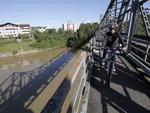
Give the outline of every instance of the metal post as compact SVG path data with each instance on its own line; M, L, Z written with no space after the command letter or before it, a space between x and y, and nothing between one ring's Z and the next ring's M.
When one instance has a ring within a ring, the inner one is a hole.
M115 0L115 11L114 9L115 15L114 16L116 20L117 14L117 0Z
M130 19L128 33L128 38L127 42L128 48L128 54L130 52L131 48L132 42L134 31L136 19L136 13L138 8L139 2L139 0L132 0L132 4L131 8Z
M150 45L148 44L147 43L147 47L146 54L144 60L144 62L147 62L148 52L150 48Z
M100 14L100 18L99 27L99 31L100 31L102 18L102 16L104 15Z
M126 20L126 24L125 33L127 34L128 33L129 23L129 11L127 14Z
M134 30L133 32L136 33L136 32L138 28L140 17L140 12L139 8L137 9L136 18Z

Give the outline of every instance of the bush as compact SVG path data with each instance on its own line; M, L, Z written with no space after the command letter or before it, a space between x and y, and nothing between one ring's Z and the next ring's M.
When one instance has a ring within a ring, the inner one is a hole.
M30 38L29 34L23 34L21 35L24 40L28 40Z
M92 24L89 23L85 24L81 24L79 28L75 34L74 33L74 37L70 38L68 38L67 42L67 46L72 47L77 47L81 46L87 42L88 40L89 42L89 40L92 36L94 32L98 29L99 25L98 23L94 23Z
M67 36L63 33L65 32L54 32L51 30L52 31L47 32L49 31L46 31L42 33L38 32L34 32L34 36L36 41L36 43L32 44L31 47L34 48L52 48L53 47L65 45L67 41L68 37L68 34Z
M32 48L37 48L42 49L46 48L46 45L43 43L39 43L37 42L30 45Z
M17 50L13 50L12 53L13 55L14 53L14 55L18 53L18 51Z

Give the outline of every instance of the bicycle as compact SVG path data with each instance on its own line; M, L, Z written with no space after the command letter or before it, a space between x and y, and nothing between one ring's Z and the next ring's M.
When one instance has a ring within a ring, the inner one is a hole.
M105 58L105 68L107 72L106 76L106 80L105 85L106 83L106 88L110 88L110 86L111 78L113 74L113 70L115 67L114 68L115 64L115 57L117 53L118 55L117 51L119 51L121 53L123 49L124 48L117 47L115 48L109 49L107 53L107 56L109 57Z

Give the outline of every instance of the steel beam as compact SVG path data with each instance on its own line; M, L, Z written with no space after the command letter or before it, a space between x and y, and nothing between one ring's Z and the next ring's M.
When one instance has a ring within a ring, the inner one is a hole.
M128 54L130 52L131 48L133 35L135 26L136 18L136 13L139 5L139 1L137 0L132 0L131 12L130 13L130 18L128 32L128 38L127 42L128 48Z

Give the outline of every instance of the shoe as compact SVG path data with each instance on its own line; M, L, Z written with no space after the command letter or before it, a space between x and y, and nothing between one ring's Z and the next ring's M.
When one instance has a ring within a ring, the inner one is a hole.
M116 70L117 69L113 68L113 72L116 72Z
M102 62L102 68L105 68L105 59L103 59Z
M102 62L102 66L105 66L105 62Z

